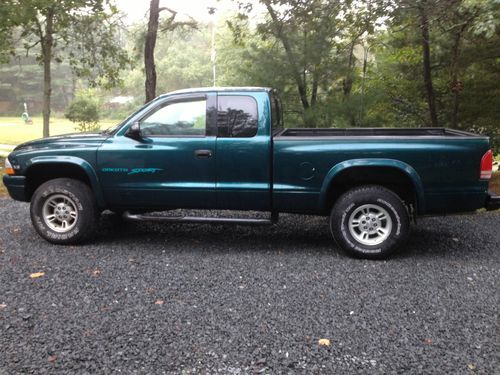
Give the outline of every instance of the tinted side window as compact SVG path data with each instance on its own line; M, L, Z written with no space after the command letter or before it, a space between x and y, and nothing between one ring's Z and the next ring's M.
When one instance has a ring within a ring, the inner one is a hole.
M161 107L151 114L142 120L140 125L142 133L146 136L187 136L191 135L196 136L204 136L206 133L206 100L191 101L171 103Z
M218 96L218 112L217 116L218 136L221 137L252 137L256 135L258 127L257 103L252 97L246 96L238 96Z

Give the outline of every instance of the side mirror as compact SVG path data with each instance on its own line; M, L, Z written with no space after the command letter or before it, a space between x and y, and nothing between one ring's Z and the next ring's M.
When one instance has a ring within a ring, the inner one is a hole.
M126 136L135 140L137 140L139 141L143 139L141 131L139 122L134 122L128 129L124 136Z

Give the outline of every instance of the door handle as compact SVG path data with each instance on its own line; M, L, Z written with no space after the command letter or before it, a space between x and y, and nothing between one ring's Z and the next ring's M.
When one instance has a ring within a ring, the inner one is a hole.
M197 158L201 158L204 159L212 157L212 150L200 149L201 150L196 150L195 149L194 154Z

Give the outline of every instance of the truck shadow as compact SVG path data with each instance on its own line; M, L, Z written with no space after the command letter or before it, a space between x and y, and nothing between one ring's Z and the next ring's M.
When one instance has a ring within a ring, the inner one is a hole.
M100 232L96 239L100 243L105 243L109 246L126 243L135 249L139 247L149 252L166 251L184 251L225 253L246 252L267 252L271 251L287 253L305 252L313 254L328 254L344 259L346 256L331 238L327 218L301 215L282 215L278 224L271 226L209 225L201 224L141 223L125 222L113 215L102 215ZM428 218L420 220L418 224L413 226L409 239L402 249L392 256L392 259L445 257L467 259L482 256L490 250L500 247L500 240L498 236L485 240L485 234L471 229L471 223L476 222L481 215L441 218ZM480 224L475 225L481 229Z
M275 250L288 252L293 251L330 252L335 245L329 234L327 219L320 217L305 217L306 222L302 223L295 219L285 218L277 224L270 226L248 226L228 224L221 225L193 224L153 223L149 222L139 223L125 222L111 215L103 215L100 225L101 229L96 241L111 244L122 241L132 244L146 244L149 249L160 247L164 249L182 249L186 251L243 252L247 251L254 252Z

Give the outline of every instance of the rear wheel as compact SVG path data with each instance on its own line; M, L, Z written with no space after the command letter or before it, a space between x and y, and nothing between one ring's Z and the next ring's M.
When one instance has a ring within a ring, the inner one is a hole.
M406 241L409 233L410 220L407 210L402 200L393 192L383 187L374 185L368 185L352 189L343 194L337 201L332 209L330 217L330 227L332 235L341 248L349 254L356 257L370 259L383 259L391 254Z
M97 226L99 212L91 189L87 185L80 181L67 178L58 178L44 183L34 192L31 202L30 209L31 219L34 226L39 235L48 241L55 244L73 244L82 242L88 239L94 233Z

